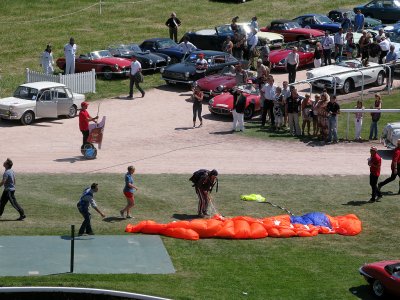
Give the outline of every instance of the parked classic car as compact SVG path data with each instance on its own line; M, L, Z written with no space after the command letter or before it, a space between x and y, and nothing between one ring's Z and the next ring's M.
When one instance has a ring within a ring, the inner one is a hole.
M341 24L340 23L336 23L331 20L327 16L319 14L307 14L294 18L293 20L297 22L301 26L305 28L320 29L318 30L328 31L331 33L336 33L341 28Z
M56 118L61 115L65 115L70 118L76 117L77 109L86 98L83 94L72 93L70 89L63 84L52 82L44 82L25 83L19 86L14 93L13 97L11 97L0 99L0 119L20 120L22 124L27 125L31 124L35 119L42 118Z
M240 64L241 62L231 55L227 53L218 51L208 51L210 50L202 51L197 50L191 53L185 60L180 63L174 64L161 69L162 79L166 81L167 84L174 84L178 83L191 84L196 80L196 71L195 64L197 60L200 53L204 53L204 59L208 60L208 68L205 74L212 74L217 72L221 70L227 66L232 66Z
M248 84L249 85L238 86L244 90L243 94L246 98L246 107L244 113L244 117L246 120L252 118L255 114L261 110L260 101L260 97L259 90L254 88L254 85ZM214 114L227 115L231 115L233 108L233 96L230 92L225 92L216 96L209 101L209 111Z
M274 50L270 51L269 60L271 65L271 69L285 70L286 59L290 52L292 52L295 45L298 49L299 59L299 67L306 66L313 63L314 59L314 54L315 48L308 43L302 42L298 43L293 43L286 44L285 49Z
M384 146L390 149L393 149L397 147L397 142L400 138L400 122L396 122L392 123L389 123L383 128L382 133L381 140Z
M159 68L164 67L170 63L171 59L170 57L164 54L160 53L152 53L149 51L144 51L136 44L131 44L127 45L121 44L113 45L108 48L111 54L115 57L119 57L128 59L132 59L132 55L136 55L137 59L141 64L143 71L161 69Z
M386 261L382 261L366 264L359 268L359 272L371 286L373 292L376 297L381 298L388 296L391 297L397 297L395 299L399 299L400 295L400 260L390 260Z
M197 84L204 93L204 97L209 98L213 97L227 91L227 90L231 89L236 86L237 80L236 82L235 68L232 66L226 66L221 71L216 74L213 74L197 80Z
M360 10L366 16L382 20L387 22L390 21L396 21L400 19L400 0L374 0L364 5L356 6L354 9L354 11Z
M334 89L334 82L336 82L336 89L341 91L341 93L346 94L358 87L361 87L364 80L364 85L374 83L378 86L383 85L385 77L385 68L377 63L370 62L368 67L375 67L373 68L363 68L362 62L356 59L350 59L339 62L336 64L313 69L306 73L307 79L312 79L312 85L319 88ZM340 73L342 72L346 72L341 74L335 75L336 73ZM331 75L326 76L327 74Z
M93 69L95 70L96 74L102 75L105 79L109 80L118 75L126 76L129 74L130 70L131 61L123 58L113 57L108 50L101 50L97 51L93 51L86 54L82 54L75 59L75 73L83 72L87 72ZM60 69L65 70L65 58L58 58L56 62L57 65Z
M284 40L286 43L289 42L304 40L308 39L312 40L315 38L324 36L324 32L320 30L308 28L303 28L296 22L292 20L286 20L280 19L282 20L275 20L271 22L270 26L267 26L260 29L260 31L265 32L272 32L280 34L284 36Z
M344 18L344 13L347 13L348 18L349 18L354 26L355 12L349 9L335 9L330 11L327 15L332 21L336 22L341 24ZM364 27L367 28L377 28L382 27L382 21L380 20L369 17L365 17L364 23Z
M184 55L184 53L177 43L169 38L151 38L153 39L148 39L142 42L139 46L143 51L147 51L164 54L169 56L171 59L171 63L175 63L179 62L183 59Z
M223 42L225 41L227 36L233 37L234 33L231 28L230 24L226 24L224 25L217 26L213 29L207 29L201 30L194 32L188 32L184 35L189 37L191 43L193 43L197 48L210 50L221 51ZM259 40L258 44L259 46L268 45L272 49L280 48L284 40L282 35L270 32L258 32L257 35ZM250 23L237 23L240 31L246 33L246 35L249 35L251 31Z

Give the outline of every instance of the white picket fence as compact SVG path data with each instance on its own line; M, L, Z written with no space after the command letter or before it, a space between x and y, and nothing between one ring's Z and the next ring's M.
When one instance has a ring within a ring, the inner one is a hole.
M71 89L72 92L79 93L96 93L96 82L95 80L96 76L94 68L91 72L86 72L64 75L60 74L56 75L49 75L39 72L30 70L29 68L26 68L26 83L44 81L56 82L64 84Z

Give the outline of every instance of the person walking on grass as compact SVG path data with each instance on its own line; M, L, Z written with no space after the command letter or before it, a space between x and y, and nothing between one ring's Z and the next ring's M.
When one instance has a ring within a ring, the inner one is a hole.
M165 24L169 29L169 33L170 39L175 40L173 41L177 42L178 28L181 24L181 21L176 17L176 13L174 12L172 12L169 19L167 20Z
M21 221L26 218L24 211L17 201L15 197L15 188L16 184L15 175L14 171L12 169L13 163L11 159L7 158L3 165L5 169L0 186L4 186L4 190L1 197L0 202L0 218L4 211L5 206L9 200L11 205L17 210L20 216L17 220Z
M377 148L375 147L371 147L370 150L370 158L368 158L368 165L370 168L370 185L372 190L370 202L375 202L381 195L379 191L378 190L377 184L381 169L381 158L377 152Z
M141 64L137 59L136 55L132 55L132 60L130 73L129 94L128 98L131 99L133 98L133 86L135 85L136 88L141 92L142 98L145 96L145 91L140 87L140 83L144 81L143 80L142 68Z
M392 158L391 169L391 176L382 182L381 181L378 185L378 196L381 197L381 188L387 184L395 180L398 175L400 179L400 139L398 140L397 141L397 146L394 150ZM399 184L399 188L398 192L400 195L400 181Z
M91 225L91 215L89 211L89 205L95 210L105 219L105 214L98 208L94 198L94 193L98 192L98 183L94 183L89 187L85 188L77 204L77 207L82 216L83 216L84 220L78 232L78 236L82 236L83 234L94 235Z
M202 111L202 103L204 96L204 95L199 86L197 85L196 85L193 92L193 128L197 127L196 126L196 116L197 116L200 122L199 128L200 126L201 128L203 124L202 121L202 115L201 117Z
M125 218L125 212L126 214L126 218L133 218L131 215L131 210L134 206L135 202L134 197L134 192L138 190L138 189L134 184L134 179L133 175L135 172L135 167L133 166L128 166L127 171L125 175L125 185L123 191L127 201L127 205L120 211L121 218Z

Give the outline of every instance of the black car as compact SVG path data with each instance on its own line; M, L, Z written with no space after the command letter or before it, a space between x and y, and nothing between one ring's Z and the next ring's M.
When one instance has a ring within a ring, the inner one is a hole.
M178 83L191 84L197 79L196 75L196 71L195 64L198 58L200 53L204 53L204 57L208 62L208 68L206 72L207 75L215 73L222 69L226 66L234 66L242 63L231 55L227 53L218 51L213 51L207 50L205 51L195 51L188 55L186 59L180 63L174 64L161 69L162 79L166 81L167 84L174 84Z
M137 44L133 44L125 45L122 44L118 45L111 45L108 49L113 56L131 59L134 54L137 58L137 59L141 64L143 71L152 70L156 70L166 66L170 63L171 59L169 56L161 53L152 53L149 51L143 51Z
M335 9L330 11L327 15L331 20L335 22L342 23L342 22L344 18L344 13L347 13L348 18L349 18L352 23L354 26L355 12L349 9ZM367 28L374 28L378 26L382 25L382 21L380 20L368 17L365 17L364 23L364 27Z
M360 10L366 16L379 19L383 21L396 21L400 19L400 0L374 0L364 5L360 5L352 9L355 11Z
M156 53L159 53L167 55L171 58L171 62L174 63L180 62L183 58L184 57L184 53L183 51L177 43L169 38L152 38L144 41L138 46L144 51L148 51Z

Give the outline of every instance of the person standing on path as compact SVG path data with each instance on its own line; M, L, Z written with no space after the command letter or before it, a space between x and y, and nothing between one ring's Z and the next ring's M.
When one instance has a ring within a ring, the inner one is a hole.
M131 214L131 210L134 206L135 202L134 197L134 192L138 190L138 189L134 184L134 180L133 175L135 172L135 167L133 166L128 166L127 171L125 175L125 185L123 191L127 201L127 205L120 211L121 218L125 218L125 212L126 214L126 218L132 218Z
M201 117L202 111L202 103L204 96L204 95L199 86L196 85L193 92L193 128L197 127L196 126L196 115L197 115L200 122L199 128L200 126L201 128L203 124L202 121L202 115Z
M246 105L246 98L243 94L243 90L240 88L233 92L233 99L234 97L232 114L233 116L233 121L232 132L236 132L237 127L239 127L239 131L244 132L244 113Z
M140 83L143 82L143 76L141 72L142 71L141 64L137 59L136 55L132 55L132 60L130 74L130 86L129 84L130 89L128 98L131 99L133 98L133 86L135 85L136 88L141 92L142 98L146 95L145 94L144 90L140 87Z
M16 183L15 174L12 169L13 163L11 159L7 158L3 165L5 169L0 186L4 186L4 190L1 197L0 202L0 218L4 211L5 206L9 200L11 204L17 211L21 216L16 220L22 220L26 218L24 211L17 201L15 197L15 189Z
M378 196L381 197L381 188L387 184L395 180L398 175L400 179L400 139L398 140L397 141L397 146L394 150L392 158L391 169L391 176L382 182L381 181L378 185ZM398 192L400 195L400 181L399 184L399 188Z
M53 74L54 70L54 61L52 51L52 47L49 43L41 56L40 65L43 69L43 71L46 75Z
M324 65L327 66L328 64L331 65L331 58L332 48L334 45L334 41L332 37L330 36L328 31L326 31L325 34L325 36L321 39L323 51L324 61Z
M177 37L178 33L178 28L181 24L181 21L176 17L176 13L174 12L172 12L170 18L166 21L165 25L169 28L169 31L170 39L174 40L176 42L178 41Z
M370 168L370 185L372 190L370 202L375 202L381 195L379 191L378 190L377 184L381 169L381 158L377 152L377 148L375 147L371 147L370 150L370 158L368 158L368 164Z
M286 64L285 67L288 72L288 82L291 83L295 82L296 78L296 72L299 65L299 58L298 49L297 47L293 47L292 52L289 53L286 59L285 64Z
M78 236L82 236L83 234L94 235L91 225L91 215L89 211L89 205L95 210L105 219L105 214L99 210L95 201L94 197L94 193L98 192L98 183L94 183L89 187L85 188L82 194L80 199L77 204L77 207L79 211L84 218L84 220L78 232Z
M65 69L65 74L74 74L75 72L75 60L77 48L77 45L76 45L73 37L71 37L69 43L64 46L64 50L65 64L66 62Z

